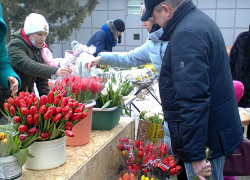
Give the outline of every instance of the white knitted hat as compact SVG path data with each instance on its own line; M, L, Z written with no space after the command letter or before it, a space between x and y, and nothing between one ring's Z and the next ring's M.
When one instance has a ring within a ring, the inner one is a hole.
M49 26L46 20L42 15L35 13L31 13L31 14L27 16L25 21L24 24L24 31L26 35L31 34L38 32L45 32L49 33Z
M142 4L139 12L139 16L142 17L146 10L146 8L144 4ZM153 22L154 22L154 19L155 18L151 17L147 20Z

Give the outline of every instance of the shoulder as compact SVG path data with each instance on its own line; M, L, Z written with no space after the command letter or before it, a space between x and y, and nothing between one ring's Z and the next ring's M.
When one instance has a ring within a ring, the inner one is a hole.
M96 36L99 37L106 37L107 35L107 33L103 30L102 29L100 30L97 32L96 31Z

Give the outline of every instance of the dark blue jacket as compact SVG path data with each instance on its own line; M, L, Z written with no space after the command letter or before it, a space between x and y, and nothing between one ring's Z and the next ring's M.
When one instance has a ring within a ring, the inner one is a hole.
M216 24L205 14L196 8L194 4L190 1L184 1L175 12L173 18L169 21L160 40L169 41L163 60L159 82L161 100L164 112L164 118L168 123L174 153L185 162L190 162L205 159L205 152L207 146L213 151L212 158L214 158L229 154L241 144L243 139L242 129L232 79L225 44L220 31Z
M89 40L87 44L87 46L91 46L92 45L96 46L96 53L93 55L96 56L101 52L112 52L112 48L116 46L117 42L117 32L115 27L112 21L109 21L103 25L101 30L97 31Z

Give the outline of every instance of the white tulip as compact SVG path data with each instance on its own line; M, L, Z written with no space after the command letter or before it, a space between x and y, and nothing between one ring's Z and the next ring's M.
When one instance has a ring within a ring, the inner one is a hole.
M112 89L114 93L118 90L118 86L113 84L112 87Z
M108 91L107 88L104 88L101 93L103 96L107 96L108 95Z
M145 113L144 116L144 120L149 120L150 116L149 118L150 114L151 113Z

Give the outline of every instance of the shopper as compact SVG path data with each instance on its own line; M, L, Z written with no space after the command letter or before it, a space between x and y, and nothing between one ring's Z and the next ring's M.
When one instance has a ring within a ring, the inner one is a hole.
M230 64L232 76L234 80L237 80L242 82L245 88L243 96L238 104L239 107L249 108L250 106L250 78L249 80L250 72L250 25L249 27L249 31L245 32L242 32L237 38L231 50L230 55ZM247 134L247 138L250 139L250 126L249 124Z
M6 42L7 26L5 22L4 22L1 4L0 2L0 32L1 30L0 37L0 108L3 110L4 99L8 98L12 95L15 95L20 87L21 87L21 81L19 77L12 68L12 67L10 63L6 49ZM0 112L0 118L3 116Z
M241 123L238 110L225 44L220 31L214 21L201 11L197 10L196 7L191 0L145 0L146 11L142 18L142 22L153 15L156 23L160 25L164 30L161 40L165 41L169 41L162 64L159 81L160 95L163 108L165 121L167 121L170 132L173 152L185 163L188 179L192 179L189 174L197 175L200 180L205 180L205 177L212 175L215 180L223 180L223 169L226 156L241 144L243 139ZM210 163L205 161L206 155L205 153L207 146L213 151Z
M120 19L113 20L115 21L110 20L103 24L101 29L94 34L89 40L87 44L87 46L89 46L93 45L96 47L96 51L93 56L97 56L100 52L112 52L113 47L114 47L118 44L116 43L121 43L122 34L125 30L125 23Z
M40 96L49 93L48 84L48 80L51 76L55 75L56 76L60 76L68 74L72 72L70 68L66 67L60 68L48 65L45 65L45 61L42 58L41 52L42 48L47 47L45 41L47 36L49 32L49 26L47 22L43 16L39 14L33 13L26 17L24 24L24 28L19 30L13 34L12 33L12 38L7 48L8 48L9 57L11 64L16 72L20 77L22 81L21 91L26 91L33 92L34 84L35 82Z

